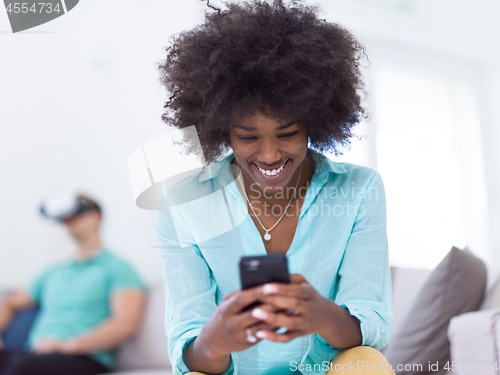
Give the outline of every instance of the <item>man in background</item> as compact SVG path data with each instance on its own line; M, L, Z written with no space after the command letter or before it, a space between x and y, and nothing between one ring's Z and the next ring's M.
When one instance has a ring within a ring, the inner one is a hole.
M136 333L141 321L145 303L145 287L137 274L129 264L116 256L102 245L99 234L99 226L102 218L101 207L87 196L65 193L48 200L42 205L41 211L45 216L62 222L68 232L77 243L77 251L72 261L50 267L37 277L29 289L16 291L0 302L0 333L5 329L18 312L31 306L39 305L40 309L29 332L26 352L5 350L0 336L0 375L90 375L111 371L114 365L113 350Z

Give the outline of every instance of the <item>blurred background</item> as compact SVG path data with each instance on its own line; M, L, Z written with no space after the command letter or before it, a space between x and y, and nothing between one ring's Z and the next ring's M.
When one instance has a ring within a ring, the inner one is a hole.
M202 21L206 4L198 0L140 0L127 2L116 0L81 0L75 8L62 17L29 30L12 35L6 12L0 11L0 190L0 286L26 286L48 264L71 257L76 247L62 226L43 219L37 212L43 196L60 187L79 189L97 199L105 209L102 233L104 243L134 264L147 282L154 283L163 278L152 213L135 207L128 174L128 157L138 146L165 133L169 129L160 119L166 94L158 82L157 63L165 56L164 47L169 46L169 36L194 26ZM333 159L371 166L382 174L387 196L390 263L400 267L433 268L453 246L467 247L494 269L500 265L500 123L500 43L499 2L492 0L310 0L321 7L324 18L342 24L352 31L365 46L370 62L364 71L371 118L357 127L351 150Z

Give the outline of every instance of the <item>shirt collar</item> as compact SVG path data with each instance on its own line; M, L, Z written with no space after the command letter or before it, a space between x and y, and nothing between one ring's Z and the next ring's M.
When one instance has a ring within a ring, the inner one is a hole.
M230 164L234 158L234 153L231 152L230 154L220 161L210 165L201 172L198 180L202 182L219 177L219 175L231 178L232 179L231 171L229 167ZM328 180L330 173L342 174L347 173L344 163L340 163L332 161L327 157L325 157L320 159L316 166L314 176L317 176L324 184ZM308 149L308 153L322 155L311 149Z
M97 261L100 258L106 253L106 249L105 248L101 248L95 252L92 257L86 259L82 261L78 260L75 256L71 261L71 264L74 265L81 265L93 263Z
M318 156L316 160L320 159L316 164L316 168L313 177L318 178L324 185L328 180L331 174L343 174L347 173L347 169L345 168L344 163L341 163L333 161L324 155L320 154L313 150L309 149L309 152Z

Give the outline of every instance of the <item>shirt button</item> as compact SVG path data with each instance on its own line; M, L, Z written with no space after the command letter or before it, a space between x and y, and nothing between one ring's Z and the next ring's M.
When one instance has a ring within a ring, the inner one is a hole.
M170 315L169 318L171 320L173 320L174 316L173 318L173 315Z

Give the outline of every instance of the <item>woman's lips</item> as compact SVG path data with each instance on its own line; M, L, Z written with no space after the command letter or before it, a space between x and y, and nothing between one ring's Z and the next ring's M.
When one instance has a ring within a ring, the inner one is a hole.
M266 180L275 180L286 174L287 168L291 159L288 159L287 161L277 168L271 169L262 168L258 166L254 163L252 163L254 166L256 171L260 176Z

